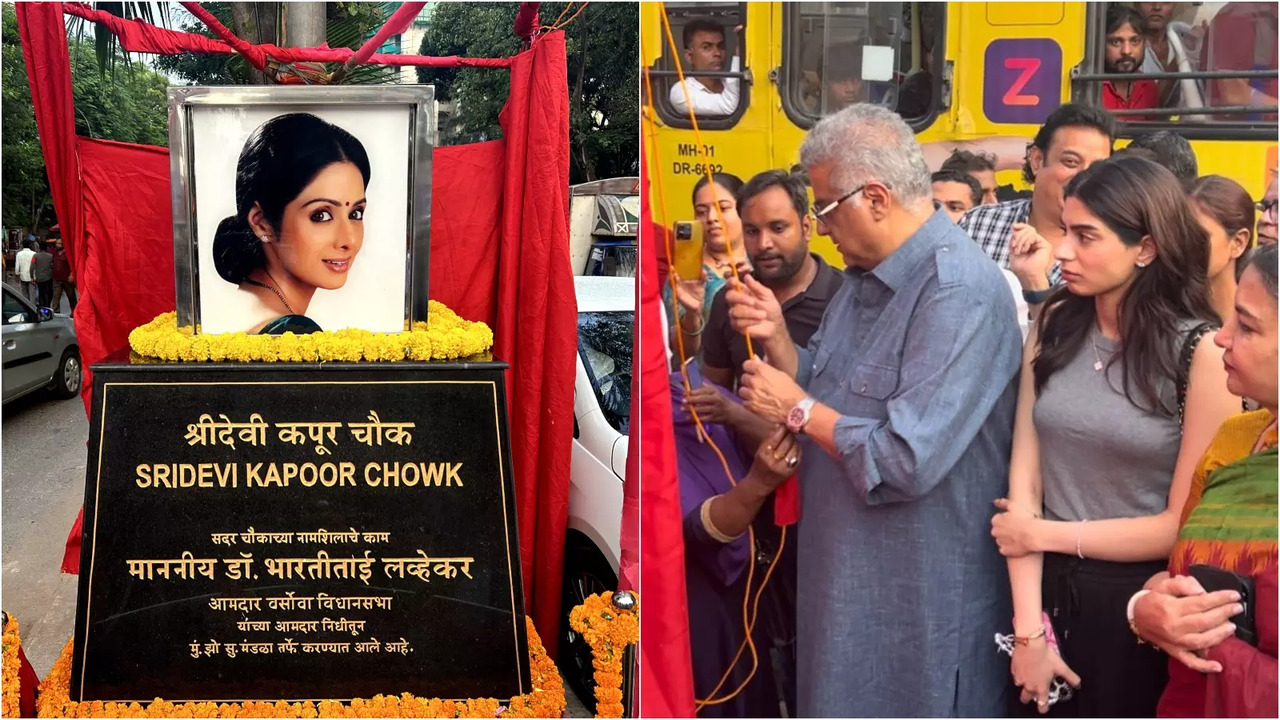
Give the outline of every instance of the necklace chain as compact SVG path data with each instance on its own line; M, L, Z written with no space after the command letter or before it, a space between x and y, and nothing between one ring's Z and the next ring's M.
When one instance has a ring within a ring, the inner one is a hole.
M268 277L271 281L270 285L260 283L250 280L249 282L265 288L274 293L281 301L290 315L296 314L293 310L281 291L278 287L276 282L269 272L264 269Z
M1095 371L1102 371L1104 364L1100 356L1099 350L1095 340L1091 335L1090 340L1095 356L1096 361L1093 367Z

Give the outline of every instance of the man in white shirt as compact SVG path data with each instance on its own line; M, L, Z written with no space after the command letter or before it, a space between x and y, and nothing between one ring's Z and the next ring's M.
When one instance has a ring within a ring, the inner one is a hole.
M696 116L728 116L737 109L739 102L740 78L701 78L696 76L699 71L720 71L724 69L725 37L723 27L716 22L704 19L694 19L683 28L683 44L685 49L686 75L683 85L678 82L672 86L670 93L670 103L677 112L686 115L690 102ZM730 68L731 73L739 71L741 43L738 43Z
M21 284L21 288L24 295L29 301L36 302L34 281L33 283L32 268L33 260L36 253L31 248L31 242L27 240L16 254L15 259L15 270Z

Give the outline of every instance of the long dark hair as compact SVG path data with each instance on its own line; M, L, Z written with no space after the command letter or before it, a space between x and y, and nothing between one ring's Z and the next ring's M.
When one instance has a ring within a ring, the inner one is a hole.
M214 237L213 252L215 269L224 280L239 285L256 269L265 265L265 255L261 243L250 226L248 216L255 203L260 205L265 219L278 233L285 207L327 166L340 162L352 162L360 171L366 188L370 178L370 164L363 144L345 130L308 113L290 113L273 118L254 130L244 145L237 164L236 185L236 214L221 220Z
M1139 156L1124 156L1096 163L1073 178L1064 189L1064 198L1076 197L1129 247L1135 247L1148 235L1156 246L1156 256L1150 265L1139 270L1120 302L1120 349L1110 362L1123 359L1123 391L1128 400L1142 410L1172 416L1177 409L1160 396L1160 379L1178 381L1182 323L1189 321L1219 320L1209 304L1207 286L1208 238L1189 208L1181 183L1168 169ZM1095 298L1078 296L1062 288L1051 297L1039 319L1040 349L1032 364L1037 393L1084 348L1096 319Z

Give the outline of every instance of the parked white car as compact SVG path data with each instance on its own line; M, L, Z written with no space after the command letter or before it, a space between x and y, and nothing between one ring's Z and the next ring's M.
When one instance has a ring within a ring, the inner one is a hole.
M584 640L568 626L568 613L589 595L617 589L625 467L628 448L635 311L635 280L629 277L579 276L574 278L578 309L578 356L575 385L575 414L560 639L560 665L572 688L590 709L594 707L591 653Z

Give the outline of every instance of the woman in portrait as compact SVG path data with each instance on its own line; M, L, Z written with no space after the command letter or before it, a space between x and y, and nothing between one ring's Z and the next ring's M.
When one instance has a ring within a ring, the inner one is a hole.
M370 178L370 163L363 145L352 134L309 113L291 113L272 118L251 133L238 159L236 177L236 214L220 221L213 243L214 266L220 277L256 297L255 312L243 320L246 333L314 332L322 328L305 314L317 289L336 290L343 287L364 239L363 218L366 206L365 192Z

